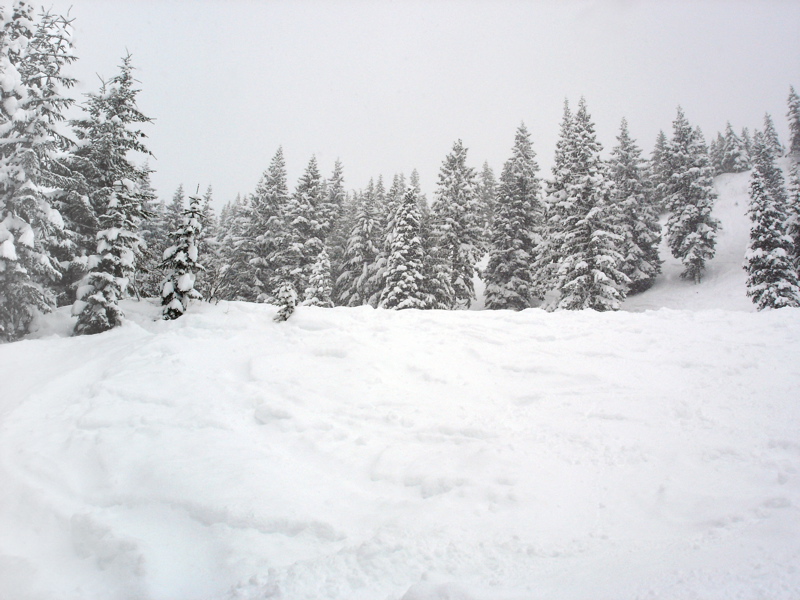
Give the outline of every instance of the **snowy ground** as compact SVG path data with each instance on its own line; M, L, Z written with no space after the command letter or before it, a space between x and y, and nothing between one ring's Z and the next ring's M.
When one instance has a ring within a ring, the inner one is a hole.
M126 326L95 337L65 338L71 322L64 311L46 318L36 338L0 347L0 600L252 600L259 599L434 600L796 598L800 580L800 309L755 313L746 297L740 264L746 242L745 175L720 178L721 251L705 283L697 287L678 280L674 263L651 291L626 303L627 312L435 312L300 308L287 323L275 324L273 307L240 303L199 305L177 322L158 322L156 305L128 302Z

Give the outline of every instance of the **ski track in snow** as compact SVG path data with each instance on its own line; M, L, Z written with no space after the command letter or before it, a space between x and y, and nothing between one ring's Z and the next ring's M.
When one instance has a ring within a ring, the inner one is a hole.
M800 309L756 313L745 296L741 263L747 236L746 175L718 177L717 215L723 222L718 254L703 285L680 282L674 260L652 290L626 301L625 312L436 312L300 308L287 323L275 324L273 307L240 303L195 306L177 322L157 322L158 306L126 301L127 324L100 336L67 338L71 320L63 310L44 320L37 338L0 346L0 600L251 600L257 599L454 600L685 598L796 598L800 583Z

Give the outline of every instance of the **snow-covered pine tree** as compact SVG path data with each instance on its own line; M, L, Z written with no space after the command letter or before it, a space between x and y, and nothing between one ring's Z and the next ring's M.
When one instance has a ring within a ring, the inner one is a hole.
M251 220L251 212L248 198L237 195L233 202L229 203L223 211L225 217L220 221L222 270L219 288L219 299L253 302L257 297L257 288L252 266L249 261L252 256L251 240L248 236L249 224Z
M661 270L661 262L658 251L660 240L660 226L657 212L647 198L647 187L645 161L641 156L642 152L628 132L627 121L623 118L617 139L618 143L612 150L609 166L609 174L614 185L612 196L617 212L624 240L622 250L623 259L620 268L630 280L628 293L633 294L642 292L650 287Z
M16 0L9 7L0 8L0 341L16 340L26 333L36 313L50 311L57 303L52 288L63 270L57 259L62 258L66 264L75 253L74 242L66 234L62 215L56 207L68 199L66 189L69 170L62 158L72 147L59 128L65 111L73 102L62 93L75 82L62 73L62 68L74 60L71 43L71 23L62 17L45 12L36 21L30 4Z
M770 151L776 159L782 157L784 154L784 148L781 143L773 122L771 117L767 112L764 117L764 127L763 131L764 141Z
M750 183L750 204L749 213L752 223L749 246L746 254L744 267L748 274L747 283L747 293L759 310L767 308L795 307L800 306L800 288L795 267L792 263L793 243L787 232L787 223L789 219L789 206L782 173L776 162L774 150L764 134L757 132L754 138L754 165Z
M156 201L155 196L149 207L149 217L144 220L140 226L140 232L146 244L146 249L137 270L137 288L146 297L160 297L165 276L163 268L163 257L165 250L173 244L172 234L182 223L185 200L186 199L182 183L176 190L169 204L162 200Z
M567 188L572 180L571 164L574 160L574 116L570 109L568 100L564 99L563 114L552 169L552 178L546 182L544 202L544 226L542 230L542 239L532 266L533 280L537 282L540 289L537 295L543 297L546 292L554 290L557 286L558 277L557 272L562 256L560 245L563 239L562 233L567 211Z
M384 283L379 306L389 309L427 308L427 301L423 278L423 253L420 235L420 217L419 202L414 188L409 188L398 205L392 220L391 245L388 251L386 268L384 274Z
M467 308L475 297L473 279L482 237L479 216L480 211L478 203L476 175L474 169L466 165L467 150L459 139L444 161L440 170L435 201L432 208L433 218L433 232L437 254L442 258L449 273L453 296L449 303L451 308Z
M667 177L665 158L665 154L668 142L667 138L663 130L660 130L657 136L648 166L648 178L650 182L650 201L652 205L659 214L667 212L668 208L663 197L663 189L659 185L664 182Z
M335 229L342 212L345 197L343 167L341 162L338 158L335 162L333 172L327 182L323 181L324 194L317 211L319 215L318 219L320 223L320 239L326 245L329 237Z
M282 147L279 147L258 184L250 202L250 218L246 225L246 236L250 241L248 248L251 253L249 264L253 268L257 291L257 300L264 302L274 302L279 285L291 269L290 258L287 254L290 247L288 222L286 216L290 200L285 162Z
M738 173L747 171L750 167L748 154L740 137L734 131L729 121L726 126L721 166L721 172L726 173Z
M77 299L72 308L72 314L78 316L74 331L74 335L97 334L121 325L124 314L118 302L126 296L137 261L141 256L144 248L144 242L138 231L140 221L147 215L144 209L147 199L141 192L136 182L126 179L117 182L108 198L108 204L99 220L103 229L99 232L96 254L90 257L88 264L89 271L77 291Z
M283 322L289 319L294 312L298 302L298 295L290 279L285 279L280 282L276 296L276 303L278 307L278 311L274 319L275 322Z
M320 220L319 208L324 199L323 181L318 168L316 158L312 157L300 178L295 192L290 199L285 212L288 237L284 263L288 269L287 274L296 290L307 290L314 262L323 248L323 224Z
M80 143L74 157L74 168L80 172L89 202L98 215L102 231L98 232L97 254L89 259L89 273L82 285L72 312L78 315L75 334L95 333L120 324L121 309L115 304L127 292L131 276L141 258L144 242L139 232L140 222L148 216L147 207L152 201L151 192L143 184L148 181L149 169L137 167L128 156L130 152L150 155L142 140L147 137L137 126L152 121L138 109L132 72L131 55L123 58L119 74L102 84L98 94L89 94L83 108L86 118L71 122ZM117 284L121 286L119 290L113 289Z
M218 300L218 293L222 268L220 243L218 237L218 224L213 204L213 187L209 185L203 197L201 212L202 235L199 241L199 253L203 258L204 269L198 275L195 287L204 299L209 302Z
M792 86L790 89L788 100L788 109L787 116L789 124L790 138L787 152L794 162L800 162L800 98Z
M748 162L750 162L750 158L753 150L752 145L752 139L749 131L747 127L743 127L741 133L740 137L741 139L748 157Z
M792 161L789 176L789 181L787 199L787 203L789 216L788 227L788 233L792 241L792 260L796 270L800 275L800 163Z
M382 228L376 205L375 183L371 181L366 191L358 195L355 221L350 233L345 250L343 270L337 281L337 288L341 291L336 303L345 306L358 306L368 304L376 306L382 283L378 279L378 260L382 238Z
M484 272L486 308L522 310L531 306L535 299L539 299L539 290L531 268L536 258L537 248L541 241L544 216L540 195L541 187L537 174L539 170L529 133L523 124L517 129L511 158L505 163L501 176L491 229L491 239L488 264Z
M498 184L493 171L487 161L485 161L479 175L478 182L478 200L480 215L480 225L483 232L483 237L481 249L483 253L488 252L491 244L492 235L491 230L494 217L495 206L497 199Z
M725 138L718 132L715 140L712 141L709 145L709 157L714 175L716 176L725 172L724 164L725 150Z
M587 110L585 101L582 97L571 127L570 155L572 160L563 167L569 171L563 179L566 183L560 208L564 221L559 231L561 255L558 270L558 289L560 293L557 308L572 310L591 309L599 311L618 310L626 295L629 278L618 268L622 262L620 249L624 240L618 229L616 212L611 204L612 185L607 173L607 168L600 157L602 147L596 138L593 124Z
M690 126L680 106L673 127L673 135L665 150L665 176L658 188L671 212L667 224L667 241L674 257L681 259L684 267L681 277L700 283L707 261L713 258L715 250L716 233L720 223L710 215L716 195L713 188L713 173L701 133Z
M415 192L420 214L420 237L423 255L422 288L425 309L448 309L453 295L452 289L445 259L438 254L435 242L433 228L433 217L426 197L422 190L418 171L413 168L409 180L409 188Z
M308 287L305 291L303 305L314 306L318 306L328 308L333 306L332 298L331 268L329 256L325 247L323 247L313 265Z
M172 232L173 245L166 249L163 256L164 265L167 276L161 292L163 320L177 319L185 313L191 300L201 300L202 296L195 288L196 275L203 268L199 261L199 247L203 229L202 224L202 199L198 196L190 196L188 207L183 210L182 224Z

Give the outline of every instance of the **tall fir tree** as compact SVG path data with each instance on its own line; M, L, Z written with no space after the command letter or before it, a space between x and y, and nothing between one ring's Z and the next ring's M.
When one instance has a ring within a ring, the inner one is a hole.
M312 157L298 182L295 192L290 198L286 212L287 231L286 262L288 266L288 275L295 289L303 292L308 286L313 265L323 248L324 224L320 219L319 208L325 196L323 182L315 157Z
M380 255L383 232L381 221L377 208L377 199L374 182L371 181L366 191L358 195L355 219L345 248L343 269L337 282L339 293L337 304L345 306L377 305L382 284L379 278L378 261Z
M571 141L566 145L570 150L570 158L563 167L567 172L563 178L566 183L560 209L565 218L558 234L560 251L557 287L559 294L557 308L572 310L591 309L599 311L617 310L626 296L629 279L619 268L622 261L620 250L623 240L610 199L612 185L607 175L607 169L600 156L602 147L596 138L593 124L587 110L585 101L582 97L571 128Z
M249 198L239 195L226 206L221 216L220 231L222 268L219 286L219 299L251 302L256 301L258 292L257 283L250 260L252 256L252 241L248 234L251 221L251 211Z
M420 236L421 218L418 199L414 187L406 191L401 201L396 207L395 214L392 219L393 227L385 272L385 280L380 299L380 306L388 309L427 308L427 300L424 286L422 242Z
M110 80L102 83L99 93L89 95L83 108L86 115L84 119L73 121L73 128L80 141L75 157L75 166L82 173L87 197L97 213L102 229L98 234L97 252L90 260L90 269L72 312L78 314L75 334L94 333L120 325L122 312L116 304L127 293L131 275L136 271L137 262L141 259L144 241L139 232L139 225L148 215L147 208L153 199L149 190L142 187L149 175L149 171L135 165L129 153L150 154L142 140L146 137L139 127L152 121L138 109L136 100L139 90L135 88L132 72L131 56L127 55L123 60L118 74ZM95 304L100 295L103 301ZM121 286L119 290L114 289L115 284Z
M800 162L800 98L792 86L790 89L788 100L788 109L787 116L789 125L790 135L789 143L787 152L794 162Z
M795 267L792 263L793 242L787 230L790 212L782 172L776 164L774 150L765 135L759 132L754 136L754 166L750 183L750 204L749 213L752 223L749 246L745 258L745 269L747 273L747 293L759 310L767 308L800 307L800 288Z
M71 174L64 158L71 149L71 143L61 132L59 125L72 101L63 94L75 82L61 71L74 60L71 42L71 24L66 18L45 12L36 20L31 6L20 0L15 0L10 7L0 7L0 334L0 341L15 341L27 332L36 314L50 311L57 304L53 288L63 269L59 259L67 263L76 252L74 242L65 229L63 216L57 207L68 201L67 180Z
M791 254L793 263L796 271L800 274L800 165L793 161L791 164L789 175L789 183L787 192L788 218L788 233L792 241L792 249Z
M657 211L648 200L645 161L642 157L641 150L630 136L627 125L627 121L623 118L617 138L618 143L612 150L609 165L609 173L613 186L612 199L617 208L617 213L624 238L621 249L623 258L620 269L630 280L628 293L633 294L642 292L651 287L661 270L661 262L658 251L660 240L660 227Z
M250 254L249 265L253 268L258 301L274 302L280 282L288 276L292 266L291 256L287 256L290 245L290 233L287 218L290 200L286 167L282 147L279 147L259 182L251 199L250 220L244 225L250 242L248 248Z
M720 223L711 215L716 194L713 187L713 173L701 133L690 126L680 106L673 125L673 135L665 150L665 177L659 188L671 212L667 222L667 241L674 257L680 259L685 267L680 277L700 283L708 261L712 259L715 253L716 233Z
M721 164L721 172L726 173L738 173L746 171L750 169L749 157L743 142L739 136L734 132L729 121L726 126Z
M663 194L663 189L661 185L667 179L666 150L668 144L668 140L663 130L659 130L651 155L648 166L648 178L650 182L650 202L655 209L660 214L668 211Z
M574 135L575 119L566 98L563 107L563 114L551 172L553 177L546 183L543 206L545 223L543 229L542 242L532 265L533 277L540 287L538 295L542 296L547 292L556 288L558 284L558 268L562 255L560 245L563 240L563 229L568 211L567 190L572 181L572 172L571 167L574 157L575 133Z
M782 157L784 154L784 148L780 140L771 117L767 112L764 117L764 127L763 131L764 141L768 149L776 159Z
M172 231L173 245L164 251L164 263L167 276L161 292L162 306L162 315L165 320L177 319L185 313L191 300L201 300L202 296L195 288L196 276L203 268L199 261L199 254L202 231L202 199L198 196L190 196L188 207L184 209L181 226Z
M492 237L492 224L494 219L495 207L497 200L498 184L493 171L486 160L479 174L478 183L478 197L480 220L480 225L483 232L483 242L481 250L485 252L489 251Z
M452 150L446 157L440 170L435 201L432 208L433 216L433 232L437 253L442 259L449 276L453 294L449 302L450 308L468 308L475 296L473 278L476 273L476 268L482 235L479 218L479 211L476 176L474 169L466 165L467 150L460 139L454 145Z
M709 157L713 171L714 177L725 172L724 161L725 163L725 139L719 131L716 138L709 145Z
M517 130L511 158L505 163L500 182L491 229L491 241L488 264L484 272L486 308L521 310L530 307L539 296L531 265L535 262L537 249L541 242L544 213L540 197L541 187L537 174L539 170L529 133L523 123Z

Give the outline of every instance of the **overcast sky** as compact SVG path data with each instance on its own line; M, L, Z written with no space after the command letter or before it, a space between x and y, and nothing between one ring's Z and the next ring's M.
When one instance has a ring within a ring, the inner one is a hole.
M364 188L370 177L382 174L389 184L394 173L418 169L425 192L433 192L440 164L458 137L464 141L475 169L487 160L498 175L509 154L516 128L523 120L530 130L544 177L549 175L565 97L575 106L583 94L606 152L614 145L621 117L627 117L632 134L648 154L660 128L669 133L678 104L709 139L730 120L735 129L760 127L765 112L771 112L784 142L787 135L785 112L789 85L800 87L800 1L645 1L630 0L539 2L466 1L374 2L348 0L276 2L255 1L55 0L46 6L74 17L77 62L69 69L80 81L75 96L98 89L97 75L112 77L126 49L131 53L140 85L139 106L155 123L147 128L156 190L168 199L181 182L190 190L212 184L218 205L252 191L279 145L283 146L292 187L313 154L327 177L337 157L343 160L347 189Z

